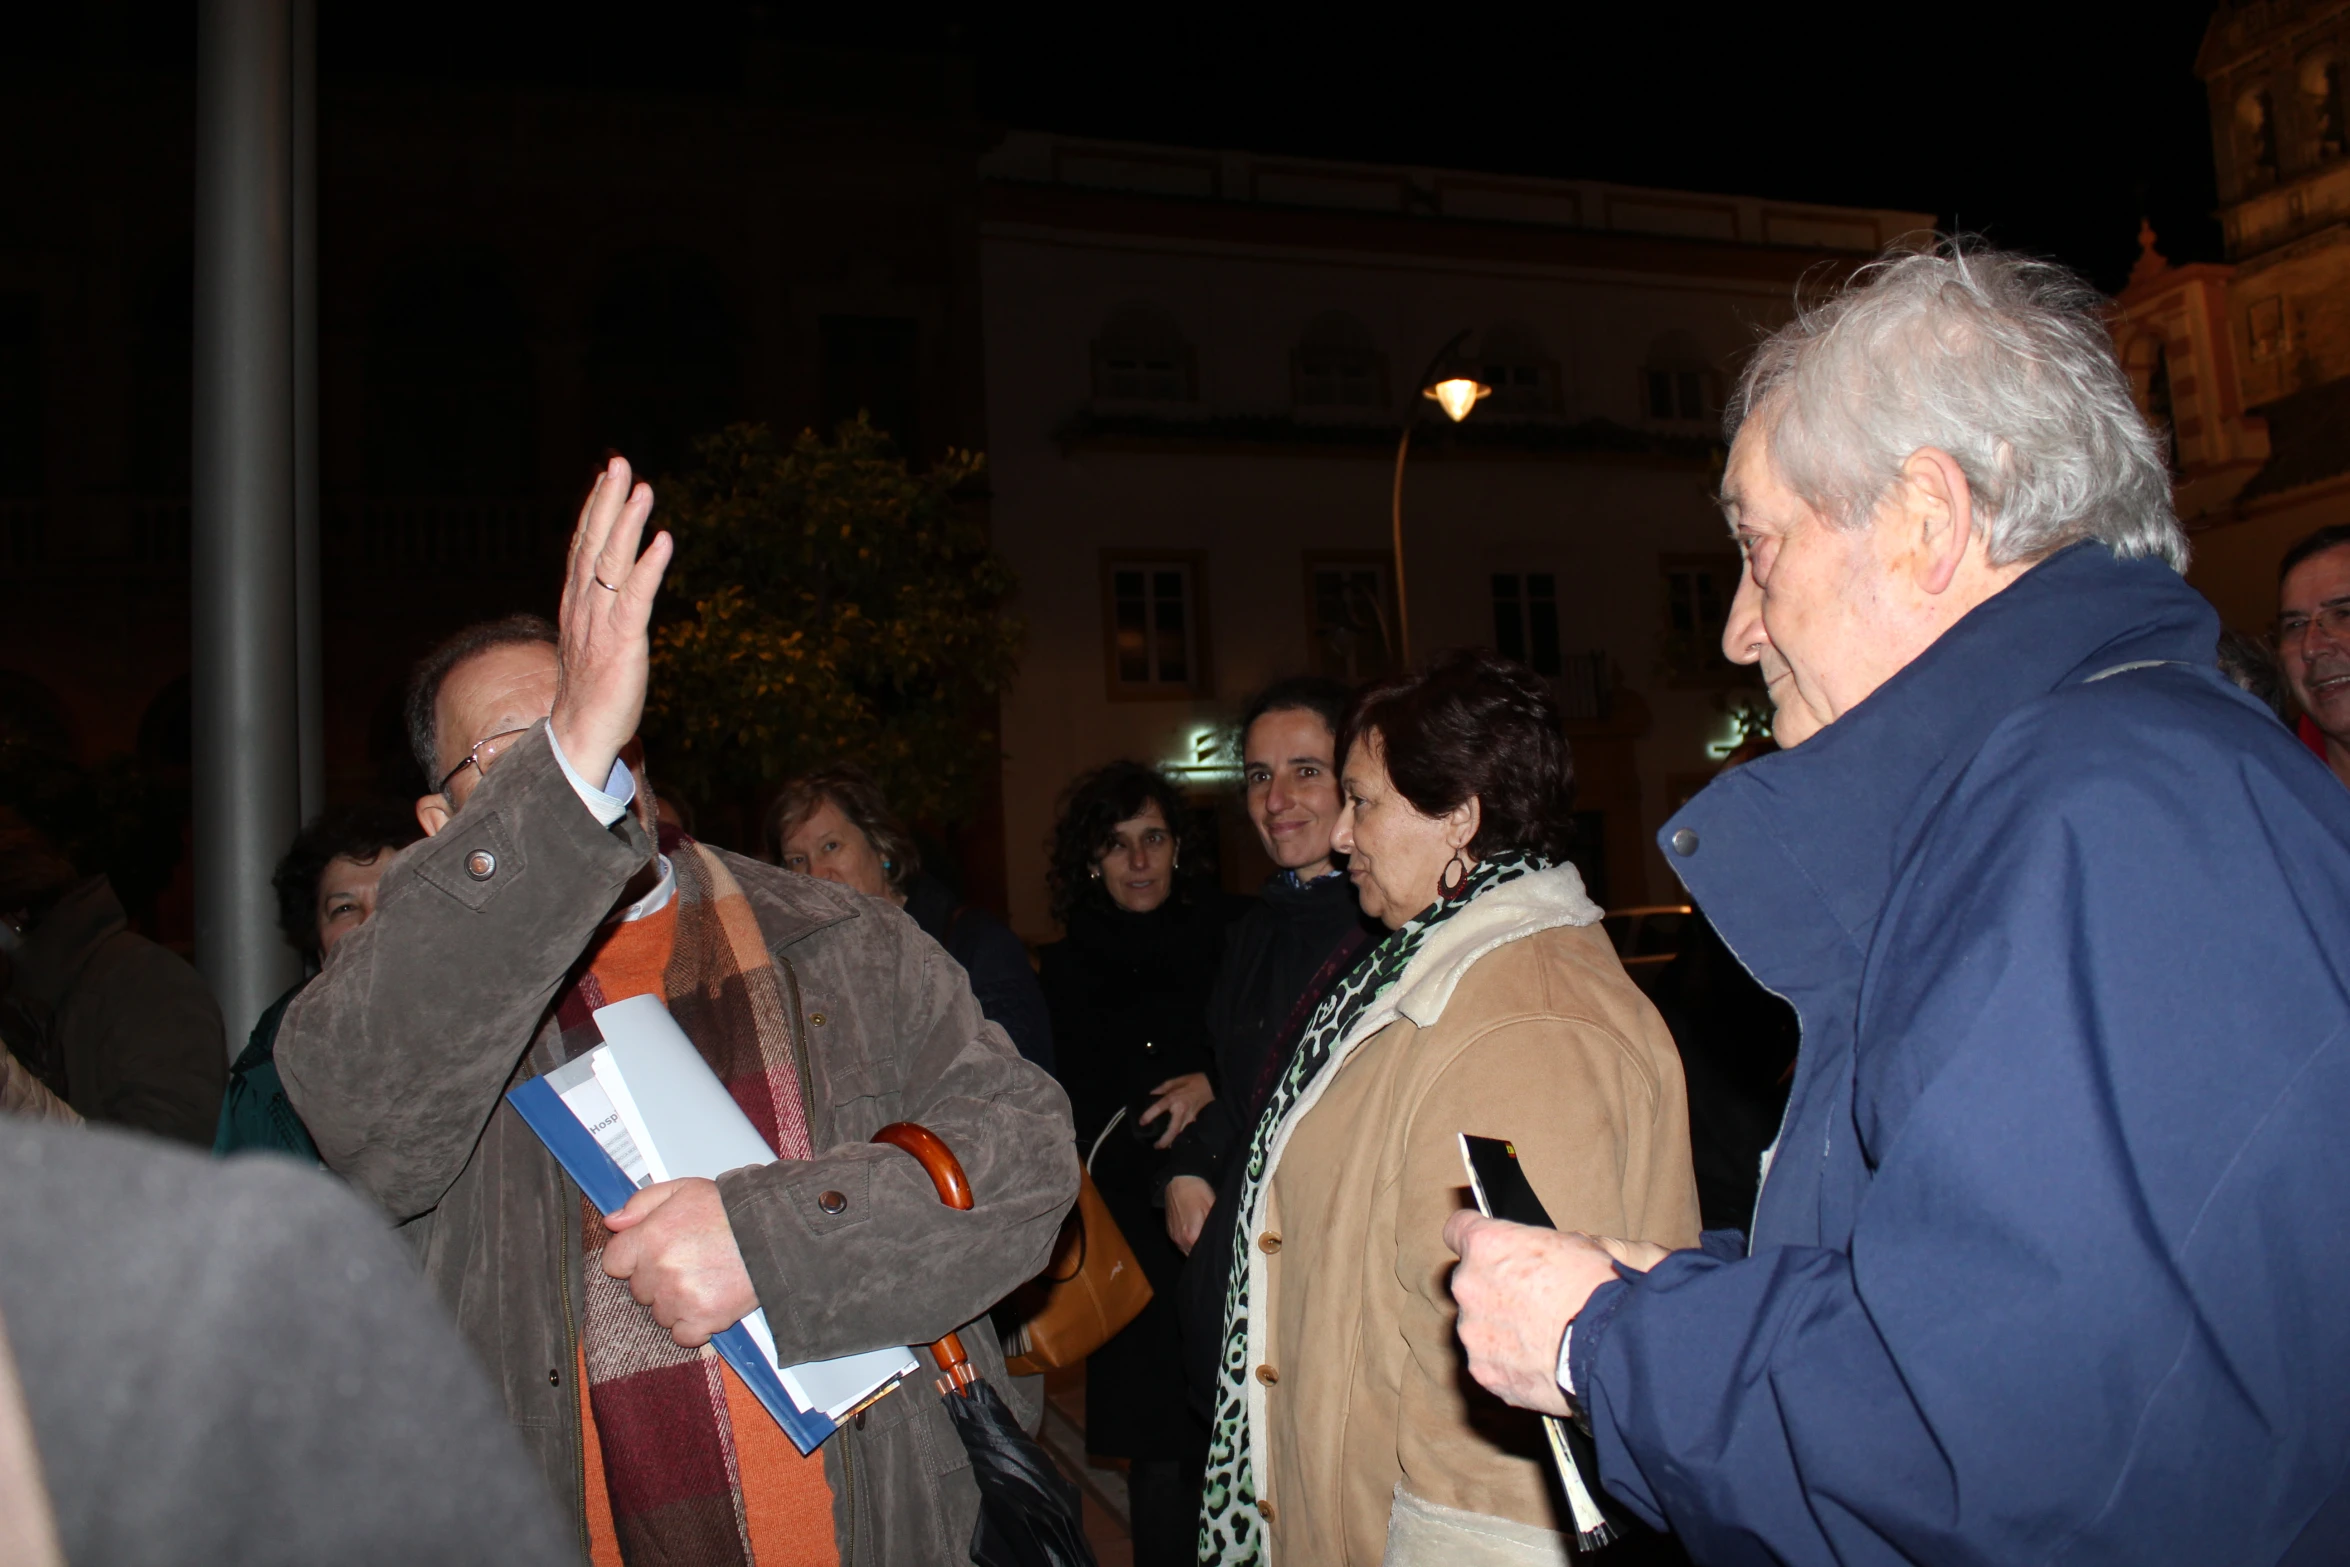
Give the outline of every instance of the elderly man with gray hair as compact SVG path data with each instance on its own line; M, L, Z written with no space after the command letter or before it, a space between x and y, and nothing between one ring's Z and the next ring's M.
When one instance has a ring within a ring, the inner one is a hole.
M1505 1398L1587 1423L1607 1490L1640 1519L1676 1531L1699 1563L2350 1561L2350 1084L2350 798L2300 744L2212 668L2216 616L2178 576L2186 554L2157 440L2135 409L2090 290L2058 267L1954 245L1888 258L1763 343L1740 383L1722 502L1746 562L1724 650L1765 673L1785 750L1725 775L1666 824L1659 841L1740 960L1801 1014L1802 1054L1748 1237L1721 1232L1683 1253L1455 1216L1459 1329L1475 1376Z

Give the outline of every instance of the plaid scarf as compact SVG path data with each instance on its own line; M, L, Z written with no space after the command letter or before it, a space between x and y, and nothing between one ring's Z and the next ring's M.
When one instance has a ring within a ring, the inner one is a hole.
M589 1393L618 1540L630 1566L725 1567L752 1562L752 1548L719 1358L713 1348L679 1348L619 1281L605 1276L599 1263L609 1236L599 1213L583 1197L586 1299L583 1340ZM676 879L676 933L663 978L666 1001L675 1019L760 1133L784 1160L811 1158L811 1140L782 985L747 898L717 855L687 837L663 833ZM591 1015L606 999L591 966L583 965L557 1005L562 1054L569 1061L603 1042Z
M1230 1567L1264 1562L1266 1541L1257 1503L1247 1392L1250 1222L1260 1191L1271 1177L1274 1147L1284 1141L1312 1085L1375 1029L1357 1027L1367 1021L1382 1027L1392 1018L1367 1017L1417 956L1430 932L1490 889L1548 867L1547 859L1510 852L1479 861L1455 896L1442 898L1387 937L1322 1000L1255 1126L1236 1209L1226 1295L1225 1340L1214 1403L1215 1419L1203 1490L1199 1562Z

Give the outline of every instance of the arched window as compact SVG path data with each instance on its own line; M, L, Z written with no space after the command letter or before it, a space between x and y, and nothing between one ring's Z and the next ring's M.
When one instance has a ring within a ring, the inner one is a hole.
M1301 408L1385 408L1389 402L1385 362L1367 328L1352 315L1332 311L1316 318L1307 328L1293 354L1293 400Z
M467 496L513 495L529 492L535 479L533 370L525 317L499 266L484 257L454 257L425 262L397 274L379 297L371 324L367 364L366 469L371 490L388 494Z
M2236 108L2237 148L2246 177L2253 182L2273 181L2278 171L2274 113L2271 95L2266 88L2248 90L2239 97Z
M2301 64L2299 78L2313 161L2336 158L2345 152L2345 74L2341 60L2329 52L2308 56Z
M1696 341L1688 332L1677 330L1663 334L1651 343L1641 374L1641 405L1644 416L1653 421L1686 424L1700 423L1714 418L1720 407L1718 374Z
M1097 400L1117 402L1186 403L1196 400L1195 357L1179 326L1163 312L1149 306L1133 305L1121 308L1110 317L1093 347L1094 393Z
M1486 417L1539 418L1558 412L1558 364L1546 353L1542 340L1530 327L1505 322L1488 329L1480 339L1474 361L1493 392L1481 409Z
M695 258L662 256L642 258L615 276L598 296L591 315L587 373L590 449L618 451L640 472L653 477L678 472L692 462L692 440L715 432L740 416L738 345L742 336L722 295L715 266Z

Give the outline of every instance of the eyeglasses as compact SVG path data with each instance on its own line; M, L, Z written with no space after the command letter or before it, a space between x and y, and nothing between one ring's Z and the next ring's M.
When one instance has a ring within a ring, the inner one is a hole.
M494 762L520 739L531 732L530 726L494 734L474 743L468 750L467 755L441 779L435 791L445 796L453 780L470 765L484 778Z
M2337 600L2320 605L2310 614L2291 614L2281 617L2278 623L2278 641L2280 649L2292 647L2304 641L2313 628L2322 630L2330 641L2350 643L2350 601Z

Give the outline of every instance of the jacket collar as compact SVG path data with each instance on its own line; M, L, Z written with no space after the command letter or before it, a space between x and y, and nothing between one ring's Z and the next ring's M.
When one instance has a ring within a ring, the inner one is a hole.
M1522 876L1492 888L1429 932L1425 943L1405 968L1386 1007L1424 1029L1437 1023L1463 974L1479 959L1503 944L1555 927L1592 925L1603 913L1588 897L1575 866L1565 864Z
M1764 985L1806 1010L1806 993L1852 984L1906 853L1949 789L1996 727L2025 702L2122 664L2147 661L2211 662L2218 626L2211 607L2160 560L2118 561L2100 544L2082 542L2052 556L1973 611L1863 702L1800 746L1755 761L1718 779L1665 824L1657 838L1672 865L1733 950Z

